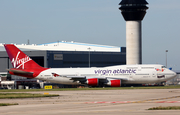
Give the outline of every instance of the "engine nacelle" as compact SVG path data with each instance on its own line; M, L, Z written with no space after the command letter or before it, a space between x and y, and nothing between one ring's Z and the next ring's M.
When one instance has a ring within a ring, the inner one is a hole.
M91 79L87 79L86 84L88 84L90 86L98 86L98 82L100 81L96 78L89 78Z
M113 87L121 87L121 80L108 80L108 81L107 85Z

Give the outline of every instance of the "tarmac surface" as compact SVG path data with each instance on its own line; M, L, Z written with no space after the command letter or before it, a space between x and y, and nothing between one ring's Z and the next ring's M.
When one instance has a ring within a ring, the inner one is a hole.
M63 91L31 92L27 92L27 93L58 94L61 96L57 97L38 98L16 99L0 99L0 103L17 103L20 105L6 106L0 107L0 115L93 115L121 115L119 114L126 115L150 115L154 114L159 115L180 115L180 110L146 110L149 108L163 106L163 107L172 106L180 106L180 89L133 89L133 90L130 89L126 90L102 90L68 91Z

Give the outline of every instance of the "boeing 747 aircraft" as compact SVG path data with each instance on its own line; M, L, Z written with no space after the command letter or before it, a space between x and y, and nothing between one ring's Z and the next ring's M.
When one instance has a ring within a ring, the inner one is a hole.
M4 46L9 56L11 62L14 68L8 69L10 74L29 78L34 78L36 79L49 81L53 83L67 84L71 84L75 85L80 84L86 84L90 86L104 86L119 87L123 84L140 84L153 83L157 83L164 82L173 78L176 76L176 73L166 68L162 65L155 64L147 65L123 65L113 66L93 68L45 68L40 66L35 62L28 56L25 54L14 45L12 44L5 44Z

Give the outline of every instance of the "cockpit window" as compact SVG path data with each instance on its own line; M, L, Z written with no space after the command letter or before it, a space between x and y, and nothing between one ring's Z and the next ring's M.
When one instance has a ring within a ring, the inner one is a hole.
M162 66L161 68L166 68L166 66Z

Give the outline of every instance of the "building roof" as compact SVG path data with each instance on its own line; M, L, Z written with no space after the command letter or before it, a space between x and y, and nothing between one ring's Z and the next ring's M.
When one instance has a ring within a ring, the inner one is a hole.
M58 51L91 51L108 52L121 52L121 47L113 46L103 45L93 44L83 43L75 42L71 41L71 42L62 41L60 42L48 43L36 45L37 44L26 45L28 44L19 44L21 45L15 44L15 45L23 51L39 50L43 50ZM4 47L2 43L0 43L0 51L5 51Z

